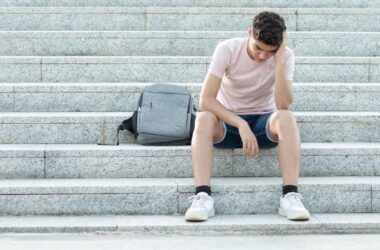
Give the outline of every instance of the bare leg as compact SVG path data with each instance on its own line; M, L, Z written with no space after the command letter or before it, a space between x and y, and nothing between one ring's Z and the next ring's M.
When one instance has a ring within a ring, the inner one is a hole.
M195 183L196 186L201 186L205 185L210 186L211 177L213 164L213 141L217 141L222 138L224 132L219 119L218 120L217 116L210 112L202 112L197 115L191 146L192 150L192 164L194 173Z
M292 112L287 110L277 110L271 117L269 124L270 124L269 128L270 134L272 138L278 138L278 158L282 175L283 181L283 185L297 185L299 176L300 162L300 151L301 153L299 131L296 122L296 120Z

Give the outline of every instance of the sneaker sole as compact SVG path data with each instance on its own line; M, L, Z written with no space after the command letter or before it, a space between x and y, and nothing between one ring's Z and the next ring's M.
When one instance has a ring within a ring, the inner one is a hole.
M209 218L214 216L215 214L215 209L212 209L208 214L202 213L198 211L199 212L190 213L186 213L185 217L186 221L205 221Z
M279 208L279 215L286 217L290 220L305 221L310 219L310 214L308 213L298 213L288 214L284 209L280 208Z

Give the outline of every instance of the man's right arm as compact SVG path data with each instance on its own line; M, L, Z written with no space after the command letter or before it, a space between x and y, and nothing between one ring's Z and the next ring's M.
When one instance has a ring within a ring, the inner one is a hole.
M204 81L200 96L199 108L203 111L208 111L213 113L220 119L226 123L238 128L239 129L239 133L242 139L243 147L244 152L249 156L259 155L259 149L256 138L250 128L247 122L239 116L235 114L226 108L216 99L221 83L222 79L208 72Z
M202 111L208 111L214 114L220 119L225 122L233 126L238 127L242 126L246 121L226 108L216 99L221 83L221 78L218 77L209 72L208 72L204 81L200 96L199 106Z

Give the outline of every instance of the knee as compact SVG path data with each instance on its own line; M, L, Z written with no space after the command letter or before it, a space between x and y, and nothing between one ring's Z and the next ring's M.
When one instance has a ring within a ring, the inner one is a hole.
M296 119L292 111L286 110L278 110L277 113L277 118L275 122L277 126L282 127L292 126L296 124Z
M196 118L195 125L194 133L201 134L208 134L213 135L213 129L218 121L218 118L213 113L205 111L198 114Z

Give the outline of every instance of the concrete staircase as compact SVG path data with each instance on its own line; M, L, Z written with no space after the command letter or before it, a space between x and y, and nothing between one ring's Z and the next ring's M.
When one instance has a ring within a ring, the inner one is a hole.
M334 0L309 1L305 0L260 1L170 0L161 1L149 0L132 1L114 0L4 0L0 4L0 136L0 232L116 232L183 234L223 234L380 233L380 1ZM203 223L187 223L182 216L190 204L186 198L194 193L190 147L146 147L133 144L133 137L127 131L121 135L122 146L100 146L96 143L114 143L117 125L131 114L135 101L143 87L154 82L177 83L187 87L197 100L214 48L219 41L232 37L244 36L253 16L265 8L284 15L289 32L289 45L297 54L293 88L295 100L292 109L296 116L302 139L300 191L305 198L304 203L312 213L311 221L294 223L276 215L281 189L281 181L276 150L262 150L260 159L248 159L241 150L215 150L212 186L218 216Z

